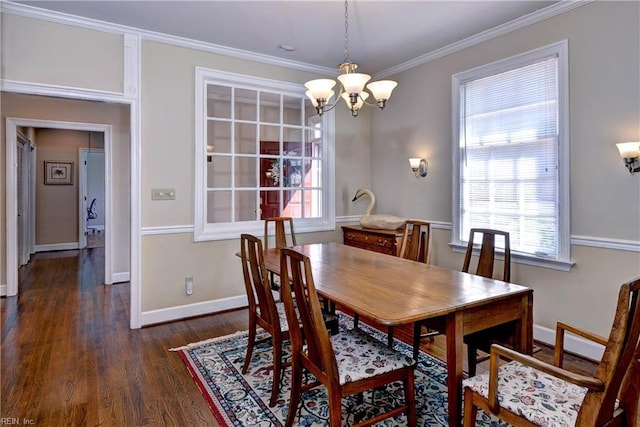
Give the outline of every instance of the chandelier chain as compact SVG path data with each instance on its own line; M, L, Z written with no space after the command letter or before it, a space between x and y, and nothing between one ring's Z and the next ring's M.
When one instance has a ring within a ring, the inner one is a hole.
M345 10L344 14L345 22L344 45L344 61L345 63L349 62L348 59L348 2L349 1L345 0Z

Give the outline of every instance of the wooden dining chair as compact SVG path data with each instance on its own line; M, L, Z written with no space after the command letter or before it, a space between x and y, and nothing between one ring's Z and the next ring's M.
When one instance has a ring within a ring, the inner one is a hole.
M264 219L264 248L269 249L270 247L279 248L296 245L296 239L292 217L273 217ZM277 289L279 286L272 271L271 271L269 276L272 288ZM270 246L269 242L272 235L269 231L273 228L273 246ZM290 242L287 242L287 233L290 237ZM287 231L287 224L288 226L288 234Z
M398 255L403 258L419 262L428 263L431 238L431 223L424 221L411 219L406 221L403 231L401 244Z
M296 246L296 237L294 229L293 218L289 217L272 217L264 220L264 248L267 249L271 247L278 248L289 246ZM271 237L270 230L272 228L274 229L274 246L269 246L270 235ZM287 233L289 237L290 242L287 242ZM288 224L288 233L286 231ZM273 227L270 227L272 223Z
M494 269L496 258L496 239L499 235L502 239L504 259L501 280L506 282L510 281L511 264L510 237L509 233L504 231L484 228L471 228L462 268L463 272L490 278L494 278ZM506 324L464 336L464 341L467 345L468 361L468 372L470 376L475 375L477 364L488 359L488 355L484 357L478 356L478 349L488 354L491 344L496 343L509 344L514 334L514 324ZM414 353L421 340L427 337L431 338L444 332L443 322L439 322L437 318L435 321L425 321L428 331L424 334L414 329ZM475 243L477 235L483 235L474 269L472 263L476 247ZM415 328L422 327L416 324Z
M278 396L281 377L285 367L282 361L282 343L289 339L289 325L286 319L286 312L282 302L276 302L267 276L267 272L264 262L262 243L257 237L249 234L241 234L241 255L244 281L249 307L249 321L247 351L241 373L247 373L252 356L258 325L272 337L273 357L273 381L269 405L274 406Z
M398 256L413 261L425 263L429 263L429 254L431 238L431 224L426 221L410 219L404 224L401 245L398 252ZM394 332L394 327L389 325L387 333L389 347L393 346ZM433 336L437 335L438 332L427 329L426 333L421 333L421 339L429 337L433 340Z
M463 264L462 271L489 278L494 278L494 269L496 258L496 239L502 236L503 250L503 263L502 274L497 277L504 282L510 282L511 272L510 234L505 231L483 228L471 228L468 243ZM467 346L468 360L468 372L470 376L475 376L477 364L487 360L491 344L496 343L513 347L513 341L515 324L511 323L498 326L464 336L464 341ZM475 270L471 267L476 235L482 235L482 241L477 259ZM478 350L484 352L487 356L479 356Z
M286 426L293 426L302 392L323 384L327 390L329 409L329 426L340 427L342 423L341 401L343 397L382 387L400 380L404 387L404 402L384 413L375 416L356 425L368 426L383 420L406 412L408 426L416 426L416 417L414 383L415 362L409 357L391 349L359 329L342 330L336 335L330 336L324 324L321 307L315 287L309 257L291 248L283 248L281 252L281 274L284 300L287 318L290 325L302 324L302 328L290 328L292 352L292 365L291 394L286 422ZM302 371L312 374L318 381L311 384L302 385Z
M610 334L608 339L578 328L561 323L557 325L554 363L548 363L496 344L491 347L489 372L464 380L464 426L470 427L475 425L478 407L514 426L551 425L584 426L636 426L638 403L638 360L640 356L638 345L640 333L640 277L622 285L619 290L617 306ZM565 331L591 341L605 345L604 353L593 375L583 375L562 368L563 351L563 339ZM499 360L501 356L512 361L500 366Z

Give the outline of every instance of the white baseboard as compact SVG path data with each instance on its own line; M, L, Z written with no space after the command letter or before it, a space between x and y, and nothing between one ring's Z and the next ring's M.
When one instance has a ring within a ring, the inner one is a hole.
M116 283L129 282L130 280L130 272L122 272L118 273L114 273L112 276L112 283Z
M64 250L70 250L79 249L79 242L70 242L68 243L38 245L35 246L35 252L59 251Z
M594 361L600 361L604 351L604 346L566 332L564 347L565 351L581 356ZM555 329L534 325L533 330L534 340L540 341L553 347L555 344Z
M6 284L2 284L1 286L0 284L0 296L7 296L7 286Z
M141 313L142 320L141 325L146 326L158 323L173 321L203 315L211 314L222 311L245 307L247 307L248 303L246 295L228 298L185 305L172 307L144 312Z

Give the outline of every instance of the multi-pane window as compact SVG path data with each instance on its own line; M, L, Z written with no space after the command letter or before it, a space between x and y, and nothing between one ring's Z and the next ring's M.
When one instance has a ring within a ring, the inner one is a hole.
M566 73L566 42L554 45L455 75L453 86L457 109L454 115L455 144L454 149L456 187L454 205L454 243L466 243L471 228L493 228L510 232L512 250L524 258L564 262L569 261L568 195L567 190L568 163L567 159L565 79Z
M333 121L319 118L300 85L234 75L209 70L197 69L197 99L196 154L196 240L237 237L239 232L259 231L262 219L280 216L292 216L295 220L297 229L322 229L334 221L327 202L333 195L328 184L330 176L328 172L332 142L325 127Z

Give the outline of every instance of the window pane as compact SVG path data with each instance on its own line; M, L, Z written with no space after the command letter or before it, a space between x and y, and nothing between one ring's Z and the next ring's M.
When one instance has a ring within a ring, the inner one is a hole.
M322 194L321 190L284 190L284 204L283 215L298 218L311 218L320 217L322 214Z
M236 157L235 172L235 187L257 187L256 169L256 158L250 157Z
M223 122L210 120L207 124L207 140L208 152L225 153L231 153L231 126L230 122Z
M284 128L284 132L283 136L284 140L284 154L291 156L299 156L303 155L301 146L302 136L302 130L298 129Z
M207 163L207 188L226 188L231 187L231 157L211 156L212 161Z
M255 221L257 218L257 204L256 199L257 191L237 191L235 198L235 214L234 221Z
M276 123L280 123L280 95L272 93L265 92L261 92L260 101L260 121L263 122Z
M280 216L280 190L271 190L267 191L260 191L260 203L261 214L260 218L262 219Z
M257 121L257 92L253 90L241 89L235 89L235 119L240 120Z
M222 223L231 222L231 191L209 191L207 194L207 223Z
M256 138L257 126L254 124L240 123L236 123L235 128L235 152L242 154L256 154Z
M207 117L226 118L231 118L231 88L229 87L213 85L207 85Z
M463 82L460 86L460 140L459 155L460 187L460 239L464 241L472 227L493 228L508 231L511 235L512 248L517 251L540 256L558 257L559 212L558 141L558 59L554 56L504 72Z
M260 141L280 141L280 126L262 125L260 127Z
M285 124L296 125L302 125L302 108L303 104L299 97L283 96L284 114L283 121Z

